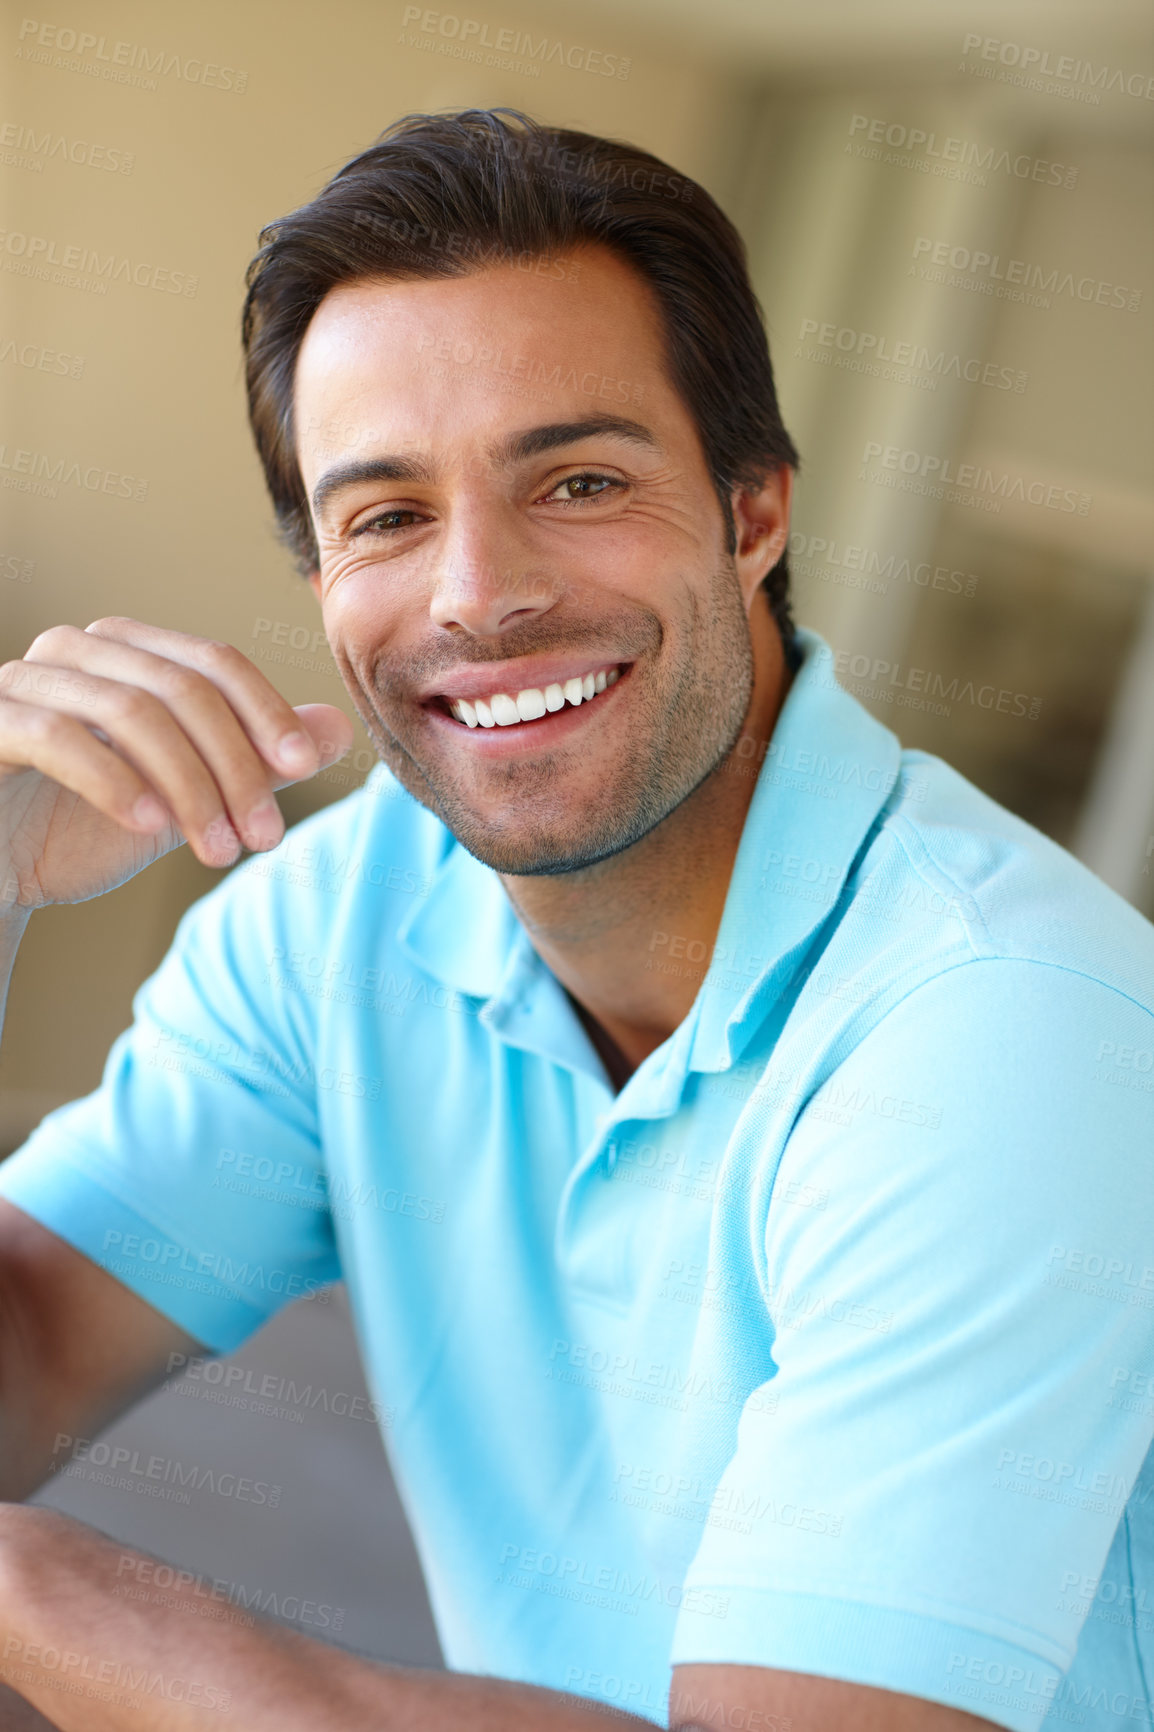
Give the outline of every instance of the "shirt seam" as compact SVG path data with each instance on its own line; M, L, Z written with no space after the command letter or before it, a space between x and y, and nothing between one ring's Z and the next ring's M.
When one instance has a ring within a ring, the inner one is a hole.
M169 1239L186 1253L195 1257L204 1255L161 1220L144 1211L135 1200L130 1201L115 1184L109 1183L104 1175L97 1176L90 1170L91 1152L63 1131L57 1135L65 1146L57 1148L57 1159L72 1170L78 1177L103 1192L146 1225ZM264 1321L268 1319L269 1312L210 1272L203 1272L199 1277L213 1283L219 1295L226 1296L254 1316ZM115 1272L97 1258L93 1260L110 1274ZM74 1158L74 1154L84 1154L84 1161ZM208 1251L209 1256L220 1256L219 1252Z
M1027 954L1010 955L996 944L972 890L967 890L930 850L910 816L906 812L895 811L886 827L901 850L911 870L930 888L935 888L922 867L928 862L959 895L975 905L972 924L979 926L990 953L984 955L976 948L971 931L971 917L963 914L961 921L976 961L1007 960L1033 962L1042 966L1055 967L1100 985L1122 997L1150 1016L1154 1016L1154 1007L1144 1004L1122 988L1107 980L1070 965ZM915 844L922 860L915 858L912 849Z
M971 926L978 924L985 943L991 951L996 950L994 941L972 891L965 889L956 876L944 867L931 853L913 822L904 812L894 811L888 820L883 820L880 828L892 835L911 871L931 890L939 889L924 869L925 864L931 864L940 877L961 897L973 903L977 912L974 918L963 914L961 924L975 959L982 959L982 953L975 944ZM915 858L913 850L915 843L922 859Z
M914 982L883 1013L868 1029L836 1068L853 1057L859 1045L873 1034L917 992L933 985L959 969L977 965L1010 964L1052 969L1101 987L1132 1006L1154 1021L1154 1007L1142 1003L1120 986L1067 964L1031 955L1004 954L1000 952L992 955L975 954Z
M962 929L975 959L981 960L981 953L970 928L979 925L984 943L992 950L997 948L973 892L960 885L953 874L934 858L911 819L902 812L892 812L891 816L880 823L880 830L887 831L898 845L910 871L930 890L941 889L923 868L931 863L938 876L966 901L974 902L975 915L962 914ZM912 849L916 842L921 858L916 860Z
M696 1578L686 1581L686 1592L710 1591L723 1595L732 1595L735 1589L745 1589L756 1593L798 1595L868 1612L877 1611L937 1622L950 1622L976 1636L989 1634L972 1624L973 1607L956 1606L953 1602L935 1602L940 1608L936 1611L888 1600L866 1600L848 1594L796 1584L772 1585L734 1574L725 1578ZM1063 1657L1061 1661L1047 1661L1069 1667L1074 1654L1041 1632L1003 1620L990 1619L1001 1626L999 1639L1034 1653L1038 1642ZM1034 1646L1026 1647L1023 1637L1030 1637Z
M822 1083L817 1086L798 1109L786 1135L783 1147L783 1154L801 1119L819 1088L825 1086L843 1067L855 1057L861 1045L884 1027L885 1023L915 995L945 979L951 973L976 966L1007 964L1053 969L1098 986L1137 1009L1154 1023L1154 1008L1144 1005L1120 987L1082 970L1044 958L998 954L984 956L976 954L938 968L933 974L916 979L867 1027L854 1040L852 1046L837 1060Z

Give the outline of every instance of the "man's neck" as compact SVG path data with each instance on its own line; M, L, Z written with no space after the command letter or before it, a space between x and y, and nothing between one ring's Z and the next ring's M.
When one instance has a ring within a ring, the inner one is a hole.
M644 1058L663 1044L689 1012L703 981L718 933L735 860L763 752L737 758L736 747L700 787L639 843L588 871L554 876L504 877L502 881L537 951L569 994L618 1091ZM761 597L751 619L755 668L754 689L740 738L767 745L791 682L778 632Z

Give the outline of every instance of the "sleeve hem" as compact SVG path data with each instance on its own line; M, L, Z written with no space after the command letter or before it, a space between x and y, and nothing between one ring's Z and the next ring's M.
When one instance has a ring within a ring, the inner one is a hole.
M757 1589L696 1582L686 1587L673 1638L671 1665L723 1663L759 1666L857 1683L957 1708L1017 1732L1037 1732L1050 1704L1061 1700L1063 1678L1073 1658L1039 1637L1040 1654L999 1637L919 1613L784 1589Z
M0 1194L83 1254L212 1351L232 1352L268 1320L276 1306L265 1308L245 1298L214 1274L211 1264L221 1259L195 1252L127 1204L56 1148L53 1165L68 1164L68 1185L62 1188L56 1177L44 1178L38 1162L22 1160L23 1149L0 1163ZM139 1253L130 1259L116 1252L136 1240Z

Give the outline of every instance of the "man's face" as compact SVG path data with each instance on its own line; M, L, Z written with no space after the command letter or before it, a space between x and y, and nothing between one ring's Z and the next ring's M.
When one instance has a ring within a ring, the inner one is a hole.
M453 279L348 283L327 294L308 328L297 365L295 407L299 461L312 509L321 564L311 579L343 678L377 750L409 792L437 813L470 852L503 874L559 873L590 865L637 842L673 811L720 763L739 735L753 685L748 613L757 584L726 551L724 522L694 423L667 376L656 304L642 278L604 249L588 249L530 270L507 264Z

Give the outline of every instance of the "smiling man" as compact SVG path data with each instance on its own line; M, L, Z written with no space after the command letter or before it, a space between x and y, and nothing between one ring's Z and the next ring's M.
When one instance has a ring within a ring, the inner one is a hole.
M348 722L323 705L291 710L236 650L128 619L46 631L0 678L0 827L15 892L0 920L0 960L9 963L33 906L95 894L183 840L214 865L263 849L186 914L93 1095L51 1113L0 1173L0 1492L22 1498L60 1457L162 1377L171 1352L234 1350L289 1297L343 1277L451 1672L382 1667L269 1625L196 1627L194 1581L128 1606L112 1589L148 1562L71 1521L10 1504L0 1520L4 1677L63 1727L568 1731L624 1723L787 1732L962 1732L965 1727L1115 1727L1148 1702L1151 1653L1136 1609L1154 1585L1150 1403L1121 1398L1154 1372L1152 1106L1143 1056L1154 1050L1154 931L1066 854L927 754L908 751L835 683L829 647L791 620L785 554L795 453L778 413L765 338L737 235L708 195L641 151L496 111L401 121L304 207L269 228L250 272L244 334L252 425L282 531L314 593L346 686L382 760L361 789L283 836L269 793L348 746ZM70 1696L96 1656L135 1705ZM1092 1616L1099 1588L1128 1618Z
M302 482L311 497L317 551L310 575L345 682L381 756L409 793L434 810L465 849L498 873L537 950L570 993L618 1088L687 1015L704 969L654 970L658 929L676 933L674 955L703 955L715 936L756 775L732 756L739 737L763 755L790 676L761 583L783 558L792 470L774 464L755 490L732 490L732 540L694 419L665 365L663 325L654 297L625 260L587 243L572 245L559 278L505 263L438 280L350 280L330 290L310 323L297 359L294 402ZM493 388L503 353L540 376L570 380L536 409ZM643 407L628 417L589 403L582 386L628 379ZM346 441L333 448L325 435L340 426ZM450 356L430 378L429 356Z

